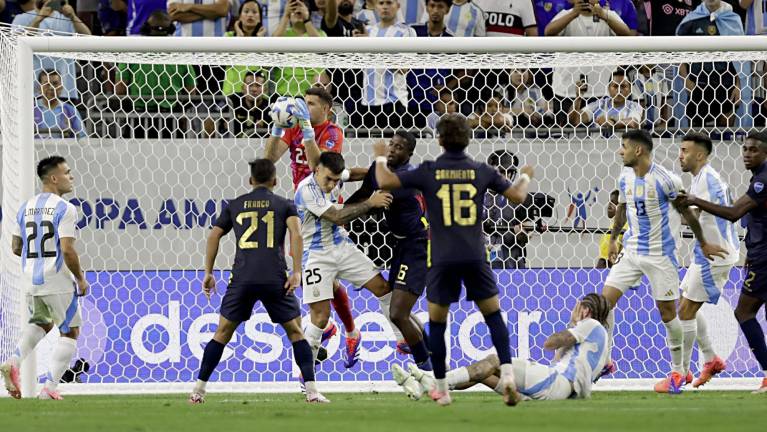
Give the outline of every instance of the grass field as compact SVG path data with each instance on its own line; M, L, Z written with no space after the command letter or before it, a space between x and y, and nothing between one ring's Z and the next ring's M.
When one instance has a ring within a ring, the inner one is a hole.
M295 431L308 432L327 431L394 432L458 430L473 431L496 431L524 430L547 431L662 431L765 431L764 421L767 408L767 395L753 395L747 392L691 392L676 396L660 395L647 392L595 392L592 399L549 402L526 402L515 408L504 407L499 397L491 393L454 393L454 404L449 407L438 407L429 400L410 401L400 394L328 394L334 403L327 405L309 405L303 402L301 395L271 394L209 394L205 405L189 406L184 395L110 396L70 396L61 402L0 398L1 431L47 431L51 432L88 431L189 431L230 432L236 431L271 432Z

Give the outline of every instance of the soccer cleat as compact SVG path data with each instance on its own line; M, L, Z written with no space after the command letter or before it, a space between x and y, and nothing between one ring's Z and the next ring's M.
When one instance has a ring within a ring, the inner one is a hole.
M657 383L654 387L655 392L659 393L678 394L682 393L682 388L685 383L685 378L680 374L676 372L672 372L668 377L664 379Z
M316 392L318 393L311 394L307 394L306 401L308 403L315 403L322 404L328 403L332 402L321 394L322 393Z
M43 387L38 396L38 399L43 400L63 400L63 398L58 391L53 390L49 390L47 387Z
M396 346L396 350L399 354L404 355L411 355L412 353L410 347L405 340L398 340Z
M705 363L701 372L698 378L692 383L694 388L697 388L707 383L711 380L713 376L725 370L726 368L726 363L720 357L716 356L711 361Z
M691 384L693 381L693 375L691 371L688 371L685 377L685 384Z
M416 365L411 363L409 366L410 373L417 382L421 385L424 390L431 389L435 388L436 382L433 376L433 372L426 371L419 369Z
M424 389L421 385L410 373L406 371L397 364L393 364L391 371L394 379L397 384L402 387L407 397L412 400L419 400L424 392Z
M615 373L617 370L615 363L611 360L609 360L605 365L597 377L593 382L595 383L600 379L605 376L608 375Z
M3 363L0 367L0 373L3 377L5 383L5 387L11 397L15 399L21 399L20 371L18 366L8 363Z
M204 392L193 391L190 395L188 399L188 403L191 404L201 404L205 403L205 396Z
M760 388L752 392L752 394L758 394L767 393L767 377L763 378Z
M430 397L440 406L449 406L452 402L449 391L442 392L434 388L429 392Z
M503 392L503 397L504 403L508 406L515 406L523 400L517 389L512 377L502 377L501 380L500 385Z
M361 344L361 332L358 330L356 330L355 337L346 337L346 349L344 352L344 365L347 369L352 367L358 362L359 358L359 351Z
M335 336L338 330L337 326L332 322L330 322L328 326L325 329L322 335L321 339L321 343L325 342L334 336Z

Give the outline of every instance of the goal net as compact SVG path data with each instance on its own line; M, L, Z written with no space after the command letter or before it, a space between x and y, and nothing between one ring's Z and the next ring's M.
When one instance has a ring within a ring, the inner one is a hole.
M437 157L441 151L433 135L436 122L444 112L463 112L472 124L475 137L467 151L475 158L491 162L511 177L523 163L537 167L530 201L515 207L499 199L488 198L484 224L515 356L549 363L554 354L543 349L544 338L565 326L575 301L587 293L600 291L608 270L597 268L603 236L611 227L607 209L622 165L616 153L625 127L643 127L655 135L654 161L680 173L678 158L680 139L688 130L708 130L716 142L712 162L737 196L745 192L749 177L740 160L740 144L753 128L765 128L763 38L621 38L455 39L147 38L49 37L0 28L0 123L2 127L2 234L0 286L0 362L12 354L25 319L25 297L18 287L20 264L10 250L10 234L19 206L39 189L34 162L53 153L66 157L75 174L75 192L67 197L79 210L77 247L92 291L80 300L84 320L76 358L88 362L88 372L68 377L79 382L71 391L183 391L196 377L205 344L211 338L234 251L234 239L226 237L217 261L219 292L209 303L201 293L204 247L209 228L226 202L247 190L247 161L263 154L270 102L280 95L300 96L310 86L324 86L334 97L333 118L344 130L343 153L349 167L369 167L372 143L404 128L419 137L412 163ZM212 379L222 391L296 391L299 385L289 343L260 306L237 331ZM671 366L663 328L645 280L618 303L614 351L618 371L599 386L627 388L665 376ZM392 389L390 365L411 360L395 353L392 332L369 293L349 289L357 324L364 334L360 363L348 371L340 359L343 339L335 336L327 344L329 358L318 367L318 380L331 389ZM759 370L733 316L743 272L736 266L718 304L703 307L715 349L729 364L719 383L735 384L756 376ZM448 332L449 367L456 367L485 357L494 350L481 316L471 304L461 300L452 310ZM350 223L352 239L384 269L392 252L385 223L375 214ZM277 194L292 197L294 188L287 154L279 161ZM46 372L53 334L37 350L37 374ZM684 232L678 259L684 267L691 257L691 236ZM425 299L420 299L415 310L425 320ZM350 196L358 185L347 183L343 195ZM681 175L688 188L692 177Z

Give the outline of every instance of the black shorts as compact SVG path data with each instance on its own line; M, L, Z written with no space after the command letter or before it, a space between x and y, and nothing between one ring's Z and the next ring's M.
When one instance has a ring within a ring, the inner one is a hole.
M741 288L741 293L767 302L767 261L752 262L747 260L744 269L745 272L743 284Z
M261 301L273 323L280 324L288 322L300 316L301 311L298 300L294 294L287 295L283 284L230 284L222 301L220 313L226 319L233 322L240 322L247 321L250 317L257 301Z
M398 240L393 250L389 275L388 280L393 289L399 289L420 296L424 291L426 285L427 265L427 245L428 241L425 237L421 239L406 239Z
M495 275L489 263L482 261L473 262L444 264L431 267L427 274L427 298L429 302L442 305L447 305L459 301L462 283L466 288L466 299L472 301L482 300L498 295L498 290Z

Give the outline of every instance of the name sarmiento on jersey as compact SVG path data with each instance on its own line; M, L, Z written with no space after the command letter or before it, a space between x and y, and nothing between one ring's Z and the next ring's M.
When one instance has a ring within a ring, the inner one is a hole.
M435 180L439 181L442 180L475 180L476 176L475 170L471 169L437 169L435 172Z

